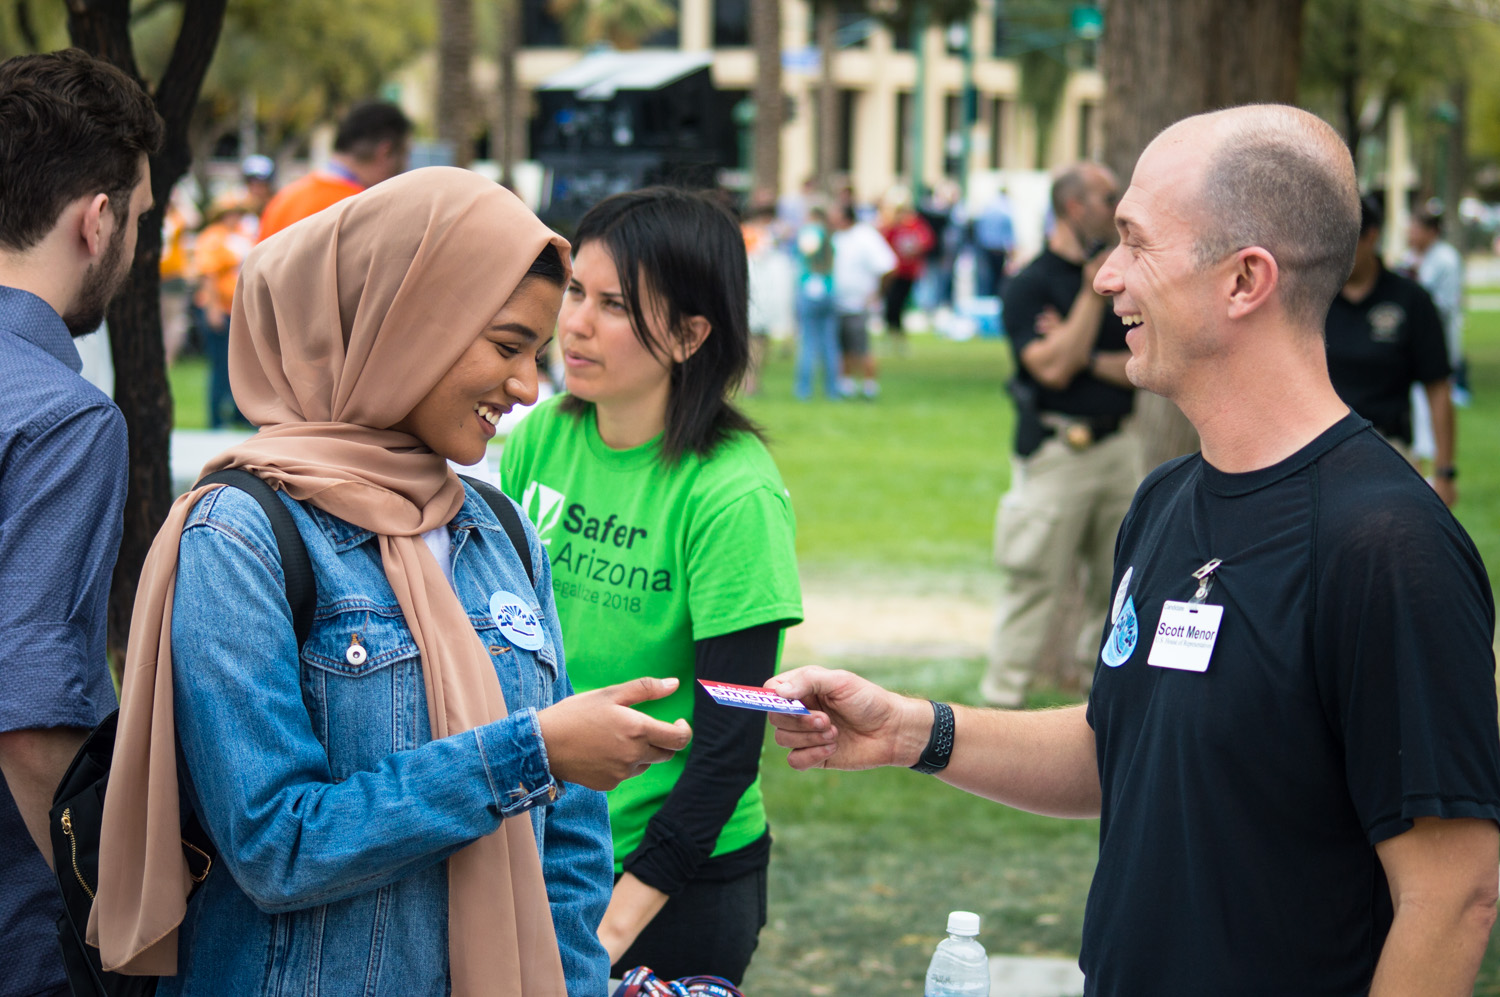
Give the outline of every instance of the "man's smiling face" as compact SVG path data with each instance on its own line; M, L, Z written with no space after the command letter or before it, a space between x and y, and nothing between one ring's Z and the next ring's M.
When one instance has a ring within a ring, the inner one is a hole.
M1161 135L1140 157L1129 187L1116 209L1115 222L1121 240L1103 264L1094 284L1098 292L1113 297L1113 309L1127 324L1127 344L1133 354L1126 367L1127 376L1138 387L1170 397L1180 388L1191 364L1213 353L1217 322L1215 298L1225 260L1201 264L1195 252L1199 234L1211 220L1199 204L1198 189L1210 155L1201 128L1177 127Z

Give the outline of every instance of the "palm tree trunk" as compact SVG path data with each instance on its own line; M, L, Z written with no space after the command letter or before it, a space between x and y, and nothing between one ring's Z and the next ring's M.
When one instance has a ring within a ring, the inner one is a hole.
M473 97L470 80L470 72L473 56L473 0L439 0L438 79L436 117L438 138L452 147L455 165L467 166L472 159L473 121Z
M834 182L841 129L839 118L838 95L834 78L834 62L837 54L836 35L838 20L838 5L836 0L818 0L816 11L815 32L820 55L820 74L817 91L817 123L816 172L819 187L825 197L831 198L835 195Z
M498 107L493 128L493 154L499 163L501 183L509 187L514 183L513 172L514 164L519 157L516 129L519 95L517 83L517 63L521 40L521 0L498 0L499 26L499 82Z
M784 114L781 75L781 10L779 0L751 0L750 14L752 42L755 54L756 76L752 97L756 112L753 137L753 172L752 191L757 198L773 200L780 194L781 137Z

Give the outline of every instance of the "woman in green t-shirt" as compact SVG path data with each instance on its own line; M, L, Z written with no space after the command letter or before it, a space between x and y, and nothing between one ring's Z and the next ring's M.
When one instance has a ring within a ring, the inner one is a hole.
M739 983L764 925L770 838L757 778L764 720L760 713L716 705L693 679L760 686L775 672L783 628L801 620L792 513L784 485L755 427L727 398L745 371L748 355L747 262L741 232L731 215L707 195L657 187L611 197L583 217L574 240L575 262L558 325L568 392L539 406L513 431L502 456L503 483L524 504L549 549L569 671L580 691L643 675L679 677L678 693L640 708L661 720L689 719L696 735L688 750L609 794L618 881L599 932L618 974L644 964L664 978L711 973Z

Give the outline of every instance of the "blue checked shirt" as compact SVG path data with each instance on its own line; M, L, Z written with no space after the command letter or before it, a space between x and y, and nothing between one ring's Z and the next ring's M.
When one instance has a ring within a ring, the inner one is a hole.
M0 730L94 726L117 705L106 662L106 604L120 539L127 478L127 439L124 418L111 399L79 376L81 361L66 326L48 303L28 292L0 286L0 593ZM26 829L8 788L0 781L0 944L5 964L0 970L0 997L67 992L57 947L55 921L62 911L54 880Z

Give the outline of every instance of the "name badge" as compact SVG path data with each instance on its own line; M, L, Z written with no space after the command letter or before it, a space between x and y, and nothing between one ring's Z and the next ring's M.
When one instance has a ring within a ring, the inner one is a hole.
M1163 606L1147 663L1152 666L1203 673L1207 671L1218 634L1224 606L1188 602L1166 601Z
M514 646L527 650L536 651L543 647L546 641L545 633L539 619L517 595L504 591L497 591L491 597L489 607L491 615L502 634Z

